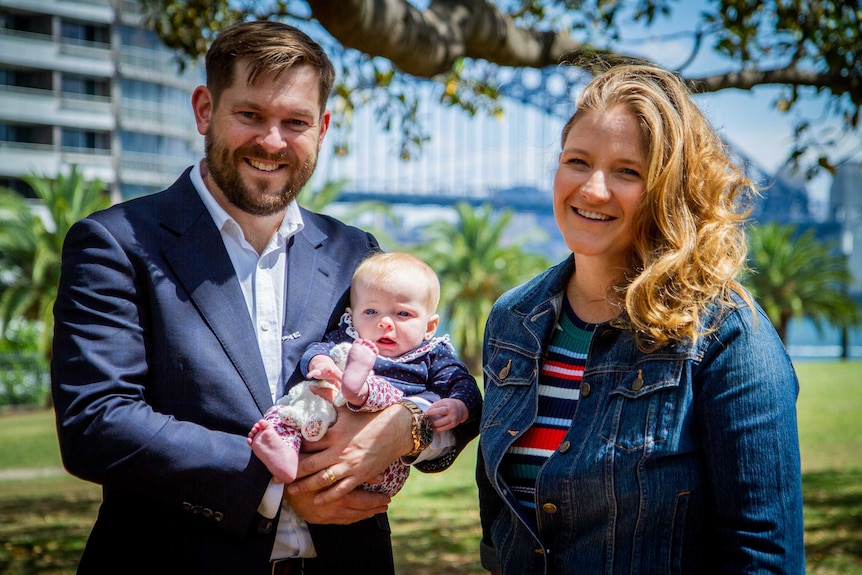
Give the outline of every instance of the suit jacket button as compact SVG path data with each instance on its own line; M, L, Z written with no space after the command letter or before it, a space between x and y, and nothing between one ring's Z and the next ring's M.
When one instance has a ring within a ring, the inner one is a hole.
M181 506L182 510L187 512L192 510L193 507L191 503L187 502L183 502Z
M203 511L203 507L200 505L194 505L191 510L193 514L199 514Z
M221 522L224 518L224 517L223 513L216 511L213 515L212 519L216 522Z
M257 528L258 532L265 535L269 533L272 529L272 520L265 518L261 518L258 522Z
M204 508L202 512L202 516L206 518L210 518L214 515L212 510L208 508Z

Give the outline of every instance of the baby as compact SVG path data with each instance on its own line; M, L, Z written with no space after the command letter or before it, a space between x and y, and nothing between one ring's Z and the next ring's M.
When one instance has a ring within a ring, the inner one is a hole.
M360 264L352 279L350 305L336 330L327 334L322 342L309 346L303 357L302 366L307 378L325 381L339 389L349 408L358 411L378 411L416 394L434 400L427 412L435 431L449 430L478 416L481 408L481 396L475 380L456 356L447 336L434 337L440 319L436 312L440 290L438 277L428 265L409 253L375 253ZM288 483L296 479L301 439L298 422L284 416L285 410L276 404L249 432L249 442L255 454L268 468L276 480ZM382 483L362 486L366 489L394 495L406 480L410 467L397 460L386 470ZM329 353L337 344L351 342L343 371ZM335 399L331 393L312 388L320 395Z

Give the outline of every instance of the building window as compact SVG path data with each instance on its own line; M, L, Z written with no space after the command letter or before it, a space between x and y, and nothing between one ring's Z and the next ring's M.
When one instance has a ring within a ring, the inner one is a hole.
M0 13L0 27L5 29L28 33L45 35L50 36L52 32L50 15L24 14L17 13L11 12Z
M83 130L71 128L63 128L62 133L62 146L64 150L75 150L79 151L84 150L110 151L110 134L106 132L100 132Z
M44 70L34 70L18 69L0 68L0 85L19 88L45 90L50 91L52 88L52 76L50 71Z
M107 79L93 78L68 74L64 74L62 78L62 94L68 96L91 96L110 97L110 84Z
M32 144L40 144L49 145L52 143L51 130L51 126L0 123L0 141L11 143Z
M108 26L67 20L61 22L61 38L66 41L83 44L110 44L110 32Z

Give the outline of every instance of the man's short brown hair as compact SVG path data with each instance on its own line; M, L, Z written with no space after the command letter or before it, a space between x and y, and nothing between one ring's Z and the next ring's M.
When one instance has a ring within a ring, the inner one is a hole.
M249 62L248 84L253 84L262 75L272 75L276 77L286 70L298 65L310 65L318 72L319 82L320 110L324 111L334 82L335 72L333 65L321 46L296 27L284 23L271 21L250 21L234 25L221 32L212 43L206 55L205 62L208 88L216 105L223 91L234 84L237 61Z

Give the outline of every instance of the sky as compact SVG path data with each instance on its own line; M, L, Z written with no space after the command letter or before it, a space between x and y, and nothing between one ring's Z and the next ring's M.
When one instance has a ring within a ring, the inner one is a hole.
M822 114L827 102L825 97L803 102L787 113L779 112L774 105L781 93L781 87L764 87L747 90L724 90L711 94L697 95L695 100L714 125L731 143L768 172L773 173L784 164L792 149L793 127L800 114L815 118ZM691 51L691 41L678 35L675 40L631 42L630 49L671 68L681 65ZM703 0L684 0L675 5L672 22L662 21L649 31L631 30L631 38L638 39L660 36L664 32L674 32L683 29L692 31L700 13L708 4ZM729 67L708 47L704 45L698 57L686 71L691 75L726 71ZM832 178L824 173L809 183L807 187L814 201L828 201L828 192Z
M502 121L480 115L471 119L462 113L441 110L428 98L422 115L430 132L431 140L423 149L421 159L407 164L394 159L394 138L381 134L370 105L358 111L350 135L351 153L348 159L327 159L322 165L330 178L347 177L355 181L357 177L384 189L405 188L437 190L456 189L468 192L472 185L489 184L504 187L525 183L548 189L559 148L559 132L563 120L549 117L530 107L507 101ZM778 112L773 105L781 88L762 87L751 90L729 90L696 96L695 100L726 140L768 173L775 173L784 163L792 148L792 129L799 112L816 117L825 107L825 98L810 102L786 114ZM675 4L672 22L663 21L649 30L628 26L623 33L632 40L621 47L621 51L647 57L666 67L677 68L691 51L691 43L679 34L668 40L662 34L693 29L699 13L706 5L705 0L685 0ZM701 54L686 71L691 75L727 70L726 66L710 49L702 49ZM827 201L832 178L825 174L806 185L813 200L822 207Z

